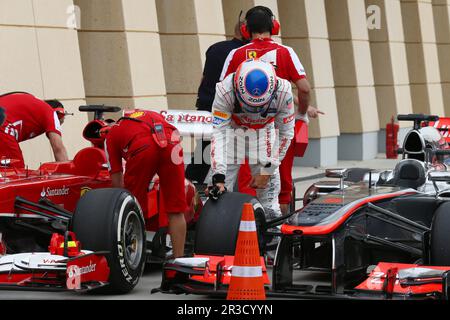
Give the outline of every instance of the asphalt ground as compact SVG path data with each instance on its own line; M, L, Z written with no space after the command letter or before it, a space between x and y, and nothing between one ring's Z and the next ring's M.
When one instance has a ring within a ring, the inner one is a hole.
M79 299L96 300L198 300L212 299L213 297L193 295L171 295L159 293L151 294L151 290L159 287L161 280L161 269L157 267L154 266L146 268L143 276L134 290L128 294L124 295L119 295L81 294L70 292L53 292L31 291L0 291L0 300L15 299L34 299L57 300L75 300ZM301 181L296 183L296 197L300 198L309 186L314 182L322 179L322 175L325 168L295 167L293 171L293 178ZM384 159L382 154L375 159L367 161L342 161L332 168L341 168L356 167L376 169L392 169L398 160L392 160ZM311 284L316 284L321 281L326 280L320 275L302 274L299 279L302 283ZM301 203L297 203L297 207L301 206Z

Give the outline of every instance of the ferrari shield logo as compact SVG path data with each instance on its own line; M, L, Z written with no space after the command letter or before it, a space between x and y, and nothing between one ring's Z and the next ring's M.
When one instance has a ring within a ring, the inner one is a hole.
M89 191L92 189L88 187L82 187L80 191L80 197L81 197Z
M257 52L253 50L252 51L248 51L248 58L251 59L256 59L257 57Z
M135 112L128 116L131 118L138 118L144 115L144 112L140 111L136 111L138 112Z

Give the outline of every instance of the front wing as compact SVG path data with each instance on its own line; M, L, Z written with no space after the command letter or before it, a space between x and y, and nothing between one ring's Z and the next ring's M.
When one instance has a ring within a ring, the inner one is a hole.
M46 252L13 254L0 257L0 289L29 290L48 290L53 291L66 290L70 290L82 292L102 287L107 285L110 271L108 265L104 252L93 252L82 250L78 256L69 258L64 256L56 255Z
M176 259L172 262L164 264L163 270L161 287L152 292L160 291L164 293L169 293L182 294L180 293L207 295L223 297L227 295L227 289L231 279L231 271L233 267L234 256L214 256L196 255L192 258L186 258ZM263 257L261 257L262 275L265 286L270 284Z
M269 290L268 286L270 283L267 276L267 270L263 267L263 275L266 288L266 296L271 297L278 297L308 299L373 300L391 299L396 300L412 300L433 299L448 300L450 295L450 267L426 266L411 264L385 263L381 261L362 283L352 290L347 290L341 294L334 294L330 292L316 292L306 289L297 291L290 289ZM222 297L226 296L231 274L233 257L201 256L197 256L190 261L187 257L181 262L166 263L163 268L163 277L161 287L152 292L160 291L164 293L187 294L195 294ZM200 257L204 260L199 262Z

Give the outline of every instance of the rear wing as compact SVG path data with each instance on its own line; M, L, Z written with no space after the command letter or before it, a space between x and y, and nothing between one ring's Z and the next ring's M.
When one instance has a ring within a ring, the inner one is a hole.
M211 112L205 111L179 110L163 110L159 112L165 119L169 123L176 127L182 136L194 138L200 138L204 140L210 140L211 138L213 126L212 125L212 116ZM295 125L295 136L292 142L295 144L295 157L303 157L308 144L308 129L304 122L300 121Z
M438 129L447 142L448 143L450 143L450 117L439 117L439 120L435 122L429 122L429 125Z
M176 127L182 136L186 136L190 137L201 138L205 140L210 140L212 132L212 116L211 112L205 111L179 110L163 110L159 112L165 119L169 123Z

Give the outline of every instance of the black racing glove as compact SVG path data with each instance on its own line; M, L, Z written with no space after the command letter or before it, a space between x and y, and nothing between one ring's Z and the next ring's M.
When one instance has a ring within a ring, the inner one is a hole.
M228 191L227 190L225 187L225 191L220 191L220 187L216 185L208 188L208 190L209 198L215 201L217 201L221 195Z
M208 188L209 198L216 201L217 200L218 200L221 195L227 191L225 187L225 191L220 191L220 187L216 185L218 184L216 183L225 183L225 175L221 174L215 174L214 176L213 174L212 180L213 186Z

